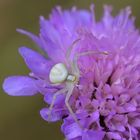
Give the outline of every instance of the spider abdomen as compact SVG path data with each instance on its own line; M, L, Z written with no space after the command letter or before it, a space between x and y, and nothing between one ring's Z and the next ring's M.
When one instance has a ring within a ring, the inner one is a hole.
M57 64L53 66L50 72L49 78L51 83L61 83L65 81L68 75L68 72L66 66L62 63L57 63Z

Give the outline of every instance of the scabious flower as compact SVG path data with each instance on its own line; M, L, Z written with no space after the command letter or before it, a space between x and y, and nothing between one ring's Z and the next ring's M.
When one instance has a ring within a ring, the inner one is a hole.
M47 121L56 122L54 121L63 120L63 123L61 129L67 140L140 140L140 54L140 38L139 31L135 29L134 18L130 16L131 12L130 7L120 11L118 15L114 17L111 14L112 7L108 6L104 6L104 14L100 21L95 20L93 4L90 11L86 10L77 10L75 7L70 10L66 10L62 11L60 7L55 8L52 12L49 19L46 19L40 16L40 31L39 36L34 35L26 31L20 29L19 32L28 36L34 41L43 52L43 53L48 55L48 58L42 55L37 52L25 47L22 47L18 50L31 72L28 76L15 76L9 77L4 81L3 88L7 94L14 96L27 96L34 95L40 92L44 97L45 102L49 105L52 103L55 93L65 87L65 81L56 85L50 82L49 75L51 70L54 65L60 63L65 64L68 71L72 67L68 60L69 59L79 68L80 76L72 91L72 94L69 100L69 104L75 115L79 123L79 124L73 119L73 115L69 111L65 103L65 98L67 97L67 93L61 94L57 96L50 114L50 120L49 117L49 108L46 107L41 110L41 116ZM79 55L79 58L75 59L76 54L82 54L87 52L91 52L86 55ZM106 52L106 54L102 54L101 52ZM69 74L73 74L71 70ZM80 123L82 127L79 126Z

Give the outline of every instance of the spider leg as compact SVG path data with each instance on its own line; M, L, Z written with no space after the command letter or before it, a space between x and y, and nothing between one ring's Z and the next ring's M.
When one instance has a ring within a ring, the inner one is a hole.
M68 90L65 88L62 89L56 92L53 96L53 98L51 104L49 108L48 119L49 121L51 118L51 112L55 103L55 101L58 95L63 94Z
M69 87L67 95L66 93L65 103L68 110L72 116L74 120L79 126L82 130L82 127L78 120L71 107L69 103L69 100L72 94L73 94L74 84L70 84Z
M79 70L77 62L79 57L93 54L99 54L108 55L108 52L104 51L103 52L97 51L87 51L85 52L80 53L76 54L75 54L72 64L72 68L73 72L79 73L77 74L80 75L80 70Z
M71 44L66 52L66 58L69 63L70 60L70 56L73 49L76 45L78 42L79 40L80 42L80 38L77 39Z

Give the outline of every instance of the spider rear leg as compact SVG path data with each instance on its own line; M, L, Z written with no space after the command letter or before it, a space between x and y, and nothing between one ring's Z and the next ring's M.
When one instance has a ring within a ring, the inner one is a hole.
M53 98L51 104L49 108L48 119L49 121L51 118L51 112L54 106L55 102L56 99L58 95L65 94L65 92L68 90L65 88L62 89L56 92L53 96Z
M70 86L70 87L67 94L66 93L65 103L68 110L72 116L72 117L77 124L78 124L81 129L82 129L82 127L78 120L71 107L69 103L70 98L73 93L74 85Z

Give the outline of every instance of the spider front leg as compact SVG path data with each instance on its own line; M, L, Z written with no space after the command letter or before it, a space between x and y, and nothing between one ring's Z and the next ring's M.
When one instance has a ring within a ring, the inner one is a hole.
M55 103L55 101L58 95L63 94L65 94L67 90L68 89L64 88L60 90L55 93L54 92L53 98L51 104L49 108L48 119L49 121L51 118L51 112Z
M103 52L97 51L88 51L84 52L76 54L75 55L73 59L72 66L72 70L75 74L76 72L76 75L80 75L80 71L78 67L78 63L76 62L78 62L78 58L82 56L85 56L93 54L99 54L108 55L108 52L104 51Z

